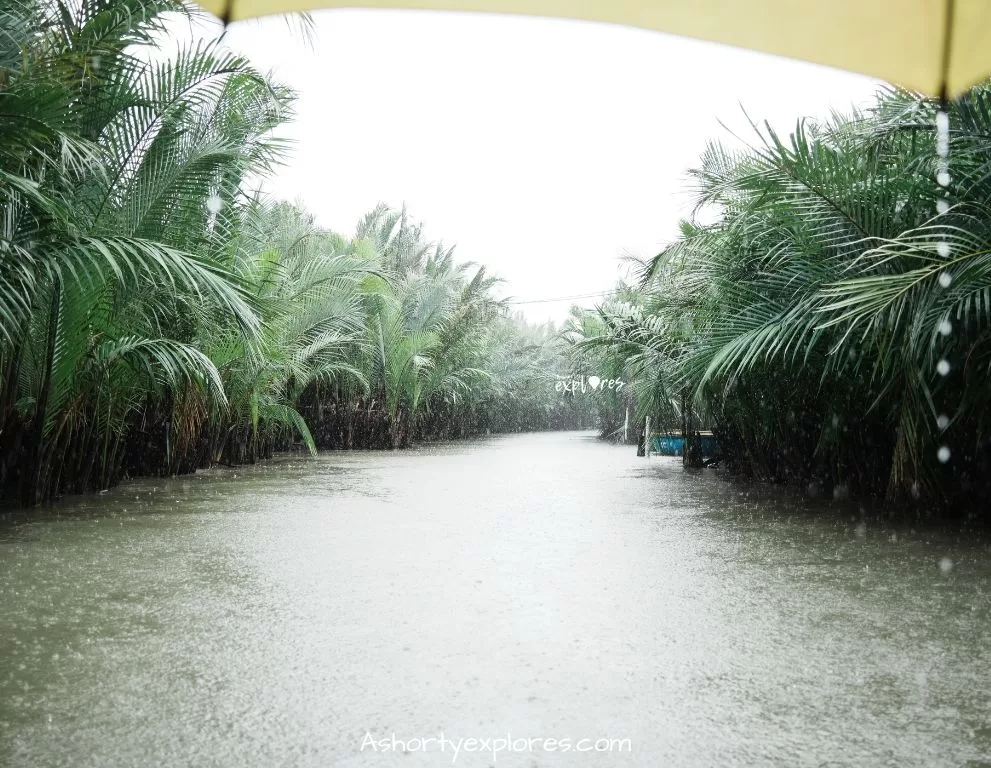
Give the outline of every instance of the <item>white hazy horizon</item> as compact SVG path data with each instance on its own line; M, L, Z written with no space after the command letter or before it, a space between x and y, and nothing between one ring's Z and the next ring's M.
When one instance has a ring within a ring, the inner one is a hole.
M870 102L879 84L869 78L769 56L622 27L573 21L417 11L339 10L314 12L315 42L309 47L280 18L233 24L225 43L299 92L295 121L279 133L296 143L290 163L265 187L273 196L302 203L323 225L351 235L359 218L379 202L406 207L432 239L457 244L457 259L482 263L505 280L501 294L533 303L517 305L533 322L562 321L573 302L545 300L608 291L625 271L620 256L652 257L676 234L678 221L690 211L690 186L685 177L710 139L735 141L721 122L746 139L753 135L742 109L757 123L767 120L776 130L787 133L800 117L822 118ZM575 303L594 305L594 296Z

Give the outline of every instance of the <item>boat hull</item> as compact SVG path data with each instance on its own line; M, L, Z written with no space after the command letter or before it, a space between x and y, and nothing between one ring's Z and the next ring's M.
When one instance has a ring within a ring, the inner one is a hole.
M653 435L652 440L652 452L664 456L684 456L684 438L680 435ZM711 457L716 455L718 447L714 436L710 434L701 434L701 445L703 457Z

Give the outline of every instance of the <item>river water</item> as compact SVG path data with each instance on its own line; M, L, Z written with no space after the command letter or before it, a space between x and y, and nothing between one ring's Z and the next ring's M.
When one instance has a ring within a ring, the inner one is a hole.
M393 453L328 453L316 458L286 457L251 468L129 483L101 496L69 500L42 517L0 522L0 764L38 768L46 766L562 766L991 766L991 551L983 538L859 522L857 508L803 501L775 489L739 487L708 472L687 475L676 459L638 459L633 449L604 445L580 433L556 433L495 438Z

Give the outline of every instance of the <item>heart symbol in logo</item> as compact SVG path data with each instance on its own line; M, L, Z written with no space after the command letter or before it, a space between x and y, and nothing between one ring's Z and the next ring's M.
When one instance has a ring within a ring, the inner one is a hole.
M600 377L595 376L590 376L586 379L589 385L592 389L597 389L601 381Z

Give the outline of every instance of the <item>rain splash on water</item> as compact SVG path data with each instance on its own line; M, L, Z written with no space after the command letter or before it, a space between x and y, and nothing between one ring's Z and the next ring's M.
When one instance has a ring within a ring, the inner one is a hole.
M712 766L897 766L901 768L957 768L991 763L991 566L987 540L863 515L858 503L804 498L779 488L726 483L712 472L685 473L678 458L643 458L579 432L511 436L393 453L328 452L312 460L289 456L251 468L131 482L103 495L67 500L50 515L0 523L0 763L13 767L131 768L135 766L426 768L452 764L469 768L708 768ZM438 738L628 738L630 750L573 754L544 749L487 755L412 749L406 754L363 748L369 735L376 740Z

